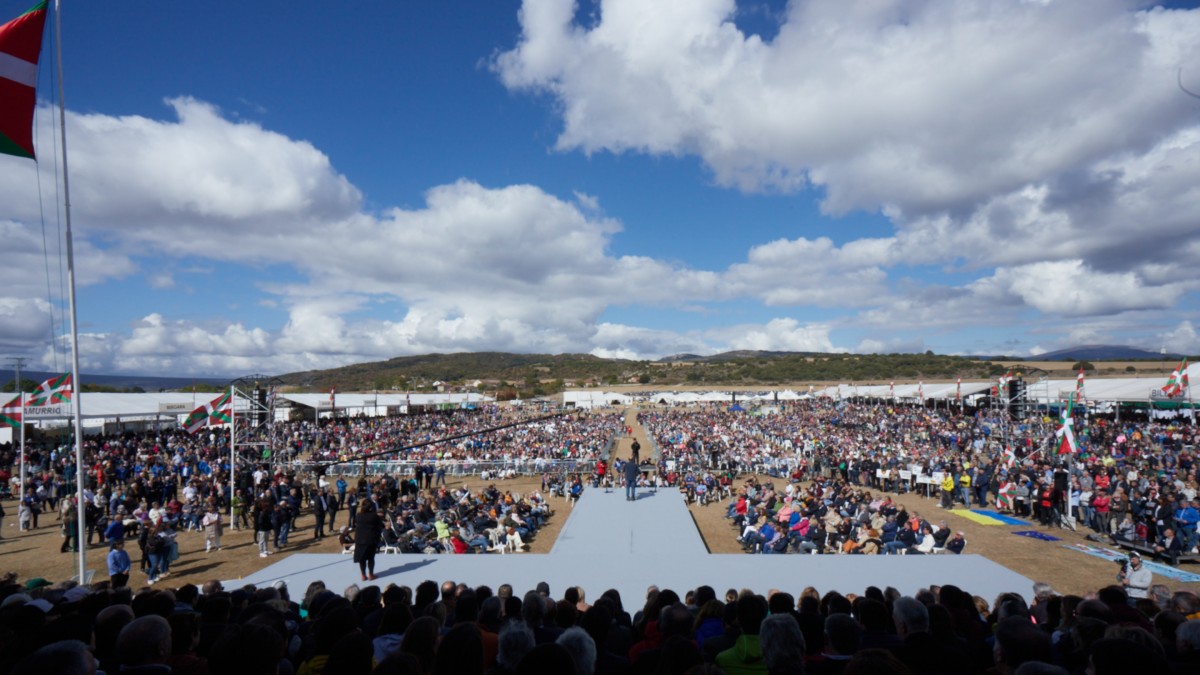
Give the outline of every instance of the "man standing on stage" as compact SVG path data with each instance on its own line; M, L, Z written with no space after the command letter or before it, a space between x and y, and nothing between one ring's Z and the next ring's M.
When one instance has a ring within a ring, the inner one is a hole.
M639 465L635 459L625 463L624 468L624 472L626 483L626 497L627 501L636 501L636 485L640 472Z

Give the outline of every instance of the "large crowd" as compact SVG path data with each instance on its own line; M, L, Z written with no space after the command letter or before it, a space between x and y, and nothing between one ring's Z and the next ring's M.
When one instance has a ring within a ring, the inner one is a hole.
M963 506L993 510L1034 519L1048 527L1090 528L1117 543L1141 546L1174 565L1182 554L1196 553L1198 540L1197 427L1185 418L1173 421L1115 420L1078 409L1072 425L1077 443L1074 453L1059 453L1058 419L1049 413L1014 423L1006 411L900 408L886 404L816 399L772 406L772 412L754 415L717 408L647 410L638 416L660 451L659 473L694 499L699 488L705 499L730 493L734 477L743 473L763 473L781 480L781 486L750 484L738 490L730 516L749 550L779 552L829 546L867 552L899 551L893 529L905 538L904 550L926 549L957 537L937 519L912 517L887 498L888 493L916 492L938 500L934 508ZM762 534L754 531L768 522L773 546L763 546ZM817 527L818 540L799 533Z
M220 582L133 591L104 583L89 587L10 577L0 580L0 674L154 673L243 675L552 674L581 675L639 673L690 674L913 673L1069 674L1200 673L1200 595L1154 587L1150 597L1134 600L1117 584L1087 596L1059 595L1046 584L1034 585L1031 604L1015 591L988 600L951 585L923 588L908 596L893 588L866 587L854 595L797 586L798 595L781 588L761 594L732 587L720 593L711 585L691 589L649 588L644 598L624 598L614 589L589 599L581 587L562 588L557 596L545 582L530 590L426 580L415 587L365 584L334 590L317 581L304 589L289 589L284 581L265 587L224 588Z
M79 536L74 448L39 438L27 444L25 480L21 485L18 448L0 444L0 485L16 499L10 514L0 502L0 522L14 515L21 532L51 526L62 533L61 552L74 552L81 546L128 547L132 558L151 583L170 575L170 563L180 555L181 534L199 548L201 535L206 549L220 548L225 528L253 530L262 558L287 548L302 511L315 514L317 526L310 536L351 538L360 504L369 503L380 519L379 543L404 551L457 551L523 550L551 513L540 491L514 492L497 488L494 480L513 474L499 469L481 489L448 489L447 474L460 475L477 463L529 459L531 470L543 469L555 490L570 477L550 471L551 460L594 461L626 428L618 412L539 417L534 411L487 406L474 410L443 411L390 418L343 418L313 422L281 422L260 428L238 441L242 448L236 471L230 472L229 430L213 426L193 435L179 429L87 437L84 446L82 543ZM403 472L374 475L349 475L364 457L387 460L404 467Z
M256 461L230 480L222 432L129 435L89 439L85 476L87 541L109 546L109 580L89 587L10 579L0 586L0 672L124 672L337 673L635 673L1118 672L1200 672L1200 597L1156 585L1135 554L1114 583L1087 597L1061 596L1040 584L1031 606L1016 592L988 601L947 585L903 597L893 589L865 588L861 594L728 591L722 599L707 585L684 593L651 588L640 611L629 614L614 590L589 603L578 587L553 600L546 587L515 595L513 589L425 583L415 588L374 586L374 554L382 547L411 552L521 550L552 513L542 493L568 494L623 473L619 467L590 476L544 474L542 489L517 494L490 483L477 490L445 484L447 469L486 458L546 460L561 457L601 459L615 436L628 431L616 413L540 422L417 449L407 474L366 477L286 471L286 464ZM935 410L846 401L816 400L779 404L756 414L718 409L645 411L639 417L654 445L655 481L678 487L689 499L720 505L745 550L758 553L827 552L858 554L961 552L966 544L934 509L962 505L1011 512L1052 526L1089 528L1174 563L1197 545L1196 427L1185 422L1116 420L1096 415L1075 418L1076 452L1058 455L1053 417L1012 422L1004 412ZM317 584L294 598L286 587L222 589L218 582L164 590L181 532L196 531L206 546L220 548L224 526L253 528L261 557L285 548L298 514L306 508L316 516L312 537L335 536L359 565L363 584L336 594ZM293 460L337 461L505 424L505 415L491 410L482 416L287 424L262 432L265 446ZM30 452L28 482L17 486L20 528L35 527L41 511L57 511L64 522L62 551L81 545L71 536L73 465L69 451L45 445ZM889 494L917 492L932 499L925 515L909 511ZM136 563L153 583L135 592L126 585ZM0 460L12 472L13 451L0 447ZM137 564L124 550L134 540L142 554Z

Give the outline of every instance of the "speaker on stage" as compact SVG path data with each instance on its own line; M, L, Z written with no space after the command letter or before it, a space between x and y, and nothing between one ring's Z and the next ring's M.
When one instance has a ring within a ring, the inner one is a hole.
M1017 377L1010 380L1007 385L1008 405L1010 416L1015 419L1025 419L1029 401L1026 398L1026 384L1022 378Z

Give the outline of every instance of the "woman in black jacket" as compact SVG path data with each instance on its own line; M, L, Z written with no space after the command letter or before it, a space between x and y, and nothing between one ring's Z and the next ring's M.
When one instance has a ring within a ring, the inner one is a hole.
M371 500L363 500L359 506L359 511L356 519L355 536L354 561L359 564L362 581L377 579L374 573L375 556L381 540L383 525L381 518L374 508Z

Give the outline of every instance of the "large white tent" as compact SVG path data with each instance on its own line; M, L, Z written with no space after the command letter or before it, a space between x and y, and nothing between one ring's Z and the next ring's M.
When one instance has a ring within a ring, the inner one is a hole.
M221 395L213 392L197 393L184 392L134 393L84 392L79 395L81 415L87 432L98 433L108 424L178 424L193 410ZM383 415L389 412L406 412L409 406L428 408L464 408L495 401L489 397L477 393L387 394L363 394L347 393L334 396L336 409L347 414ZM70 419L74 411L69 403L35 408L27 408L25 414L27 422L58 426ZM279 397L289 404L309 407L327 415L330 410L330 394L284 394ZM234 411L240 415L250 410L249 400L237 397ZM0 437L0 442L10 441L11 429L6 429L10 433Z
M563 392L563 405L569 408L590 409L615 405L628 405L634 401L633 397L629 395L615 392L608 392L593 390L572 390Z

